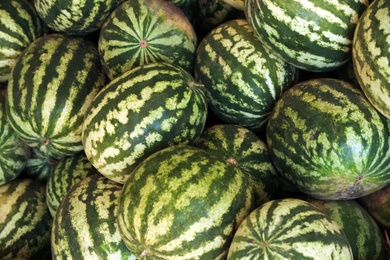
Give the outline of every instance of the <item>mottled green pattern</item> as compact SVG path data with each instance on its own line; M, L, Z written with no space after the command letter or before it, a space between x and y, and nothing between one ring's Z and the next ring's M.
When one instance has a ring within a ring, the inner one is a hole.
M34 149L30 149L30 156L27 161L25 167L23 171L23 176L38 180L39 181L46 184L55 166L58 162L58 160L49 156L46 155L40 151L36 148L32 148Z
M106 84L106 79L101 67L97 50L93 43L81 38L72 37L59 34L52 34L39 38L27 47L16 64L10 76L7 93L6 113L12 127L22 140L32 147L36 147L45 154L57 158L74 154L82 150L81 133L83 118L88 107L95 94Z
M55 165L47 182L46 189L46 201L52 216L55 216L58 207L62 200L70 189L82 180L91 175L97 173L97 171L91 164L83 151L75 155L66 157L61 160Z
M227 260L271 259L275 260L290 259L308 259L316 260L335 259L352 260L353 256L351 250L350 245L345 235L338 225L316 207L305 201L298 199L289 198L285 199L273 200L265 203L253 211L241 224L236 232L229 250Z
M376 111L366 99L361 91L355 88L348 83L340 80L323 78L302 82L287 90L277 103L270 117L266 133L271 157L278 170L302 191L320 199L352 199L368 194L384 186L390 182L390 163L389 122Z
M62 201L54 218L51 236L52 255L53 259L77 259L100 260L105 259L114 260L135 260L135 258L126 247L120 235L116 220L118 212L118 204L122 186L119 184L111 181L99 174L94 174L77 183L67 194Z
M39 18L37 14L30 4L25 0L4 0L0 2L0 78L0 82L5 82L9 79L9 75L17 59L23 50L33 41L44 34L46 30L45 26Z
M268 149L264 141L248 129L238 125L228 124L218 124L209 127L204 130L199 138L195 140L194 145L209 152L211 152L220 157L222 161L230 163L254 180L253 184L258 197L257 200L259 205L273 198L276 194L278 190L278 176L269 156Z
M98 47L104 67L108 76L112 79L137 66L161 61L170 62L179 66L191 73L193 67L193 63L197 41L197 37L192 25L182 11L172 3L164 0L134 0L127 1L114 10L103 25L99 37Z
M100 29L104 21L110 14L123 0L34 0L34 5L38 14L48 27L57 32L73 35L85 35Z
M362 16L356 28L353 44L352 55L354 68L357 79L363 91L371 103L386 117L390 119L390 25L390 1L386 0L379 0L373 2L367 10Z
M338 224L345 234L351 246L354 260L381 259L385 259L385 246L383 237L381 231L375 221L365 209L354 200L332 201L317 200L310 198L306 200L319 208L335 222Z
M179 145L160 150L143 161L131 174L123 187L119 205L118 220L119 229L126 245L136 256L150 259L224 259L236 228L254 207L253 191L249 187L248 178L229 163L221 161L218 157L201 149L187 145Z
M268 51L257 39L248 23L245 19L237 19L225 23L213 29L201 42L197 50L195 64L195 78L205 85L209 105L213 112L226 123L238 124L255 131L263 130L269 115L276 101L284 90L292 85L297 80L298 72L296 68L286 63Z
M323 1L301 0L249 0L245 2L245 12L247 20L252 27L255 33L266 46L287 62L299 68L310 71L327 71L335 69L341 66L351 58L351 50L354 30L360 16L368 5L368 0L353 0L337 1L329 0Z
M163 62L141 65L129 71L109 83L94 99L84 121L83 130L83 141L85 153L92 164L100 173L109 178L123 184L131 171L146 157L158 150L173 144L191 142L200 135L205 125L207 114L207 101L202 86L196 83L192 76L179 66Z
M0 186L0 259L44 259L36 255L50 247L50 235L52 224L52 218L45 202L45 186L40 182L25 178L18 178L10 182Z
M6 115L4 110L4 106L5 102L3 97L0 93L0 186L13 180L18 177L24 168L27 162L28 157L30 152L28 148L20 139L10 125L7 120Z

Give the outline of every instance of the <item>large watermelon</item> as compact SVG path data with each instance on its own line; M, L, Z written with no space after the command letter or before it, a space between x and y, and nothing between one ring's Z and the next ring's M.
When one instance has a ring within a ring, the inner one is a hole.
M302 1L298 0L247 0L245 3L245 12L247 20L260 40L266 46L273 52L287 62L299 68L310 71L327 71L336 69L351 59L351 53L353 36L355 28L360 16L368 6L368 0L321 1L315 0Z
M386 117L390 118L390 29L390 1L386 0L379 0L373 2L364 13L358 23L353 40L352 59L357 79L363 91L371 103Z
M132 253L140 258L151 259L224 259L236 228L241 222L254 208L254 194L247 176L228 162L221 161L219 157L196 147L185 145L176 145L158 151L146 159L131 173L124 186L120 197L118 217L118 226L125 243Z
M201 83L205 85L208 103L212 111L225 122L233 124L239 124L253 131L264 130L264 126L275 103L285 89L294 84L298 76L298 69L286 63L268 51L256 37L248 23L245 19L234 19L214 28L208 35L204 37L197 49L194 67L195 78Z
M192 74L193 64L197 42L197 37L192 25L181 9L170 2L165 0L132 0L126 1L120 5L112 12L103 25L99 37L98 46L102 62L106 72L110 79L114 79L130 69L140 65L161 61L170 62L180 66Z
M345 234L338 224L318 208L310 203L300 199L287 198L274 200L265 203L250 213L239 226L235 234L228 253L227 260L271 259L301 259L324 260L329 259L352 260L353 256L350 244Z
M278 101L270 116L266 133L271 158L279 172L303 192L319 199L353 199L369 194L383 187L390 182L390 121L382 116L368 101L362 92L345 81L327 78L321 78L301 82L286 91Z
M4 0L0 2L0 78L0 82L6 82L9 78L10 73L19 56L28 45L36 39L42 36L46 32L46 28L44 24L40 19L35 10L27 0Z
M93 98L107 81L101 66L97 50L93 43L83 38L68 36L54 33L39 38L29 45L20 56L12 71L8 84L6 110L9 123L22 140L32 147L36 147L47 155L57 158L74 154L82 150L81 133L83 118L88 107Z
M197 83L191 75L179 66L164 61L139 66L125 73L112 81L96 95L86 115L83 126L83 143L85 152L92 165L102 174L110 179L123 184L131 172L142 160L156 151L173 144L190 142L199 136L203 130L207 116L207 104L203 87Z

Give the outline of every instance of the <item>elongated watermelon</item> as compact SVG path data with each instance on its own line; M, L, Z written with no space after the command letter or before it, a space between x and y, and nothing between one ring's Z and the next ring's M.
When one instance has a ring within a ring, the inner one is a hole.
M8 0L0 2L0 78L0 82L4 82L8 81L10 73L19 56L26 47L32 42L46 33L46 26L40 19L35 10L27 0Z
M233 165L254 180L253 184L255 192L257 196L257 206L274 198L278 191L278 175L271 161L267 147L264 141L254 133L246 128L238 125L228 124L216 124L205 129L200 136L194 141L193 145L212 153L221 158L221 161L227 162Z
M99 0L80 0L76 1L68 0L34 0L34 6L40 18L44 21L47 26L56 32L63 33L70 35L85 35L100 29L104 21L110 14L123 0L107 0L103 1Z
M34 180L26 178L18 178L8 183L0 186L0 259L44 259L50 252L50 238L52 223L52 218L45 202L45 188L44 184Z
M253 131L259 131L264 130L270 112L283 91L294 84L298 78L298 70L271 53L255 36L252 29L245 19L234 19L214 28L208 35L204 37L197 49L194 70L195 78L205 86L209 106L214 113L225 122L232 124L238 124Z
M386 0L374 1L367 9L362 16L356 28L353 40L352 59L354 68L356 73L356 77L363 91L371 103L386 117L390 119L390 31L389 27L390 21L390 2Z
M139 258L156 259L224 259L234 233L239 224L254 208L254 194L249 183L249 178L235 167L229 163L221 161L218 156L195 147L187 145L176 145L158 151L146 159L134 170L125 183L120 196L118 215L118 226L125 243L132 253Z
M309 71L327 71L336 69L351 59L351 53L353 36L355 28L360 16L368 6L368 0L323 1L311 0L302 1L300 0L249 0L245 2L245 12L247 20L260 40L268 49L276 54L285 61L299 68Z
M390 181L390 144L389 140L390 126L390 121L384 117L370 104L361 91L344 81L327 78L321 78L301 82L286 91L278 101L270 116L266 133L271 158L279 172L302 191L318 199L354 199L371 193L387 185Z
M114 79L129 70L137 66L161 61L170 62L180 66L190 73L192 73L193 65L197 42L197 37L194 28L181 9L169 1L161 0L131 0L123 3L112 12L103 25L99 36L98 47L102 62L106 72L110 79Z
M139 66L125 73L112 81L98 93L92 102L83 123L83 143L85 152L92 165L102 174L110 179L123 184L131 172L142 160L158 150L174 144L191 142L199 136L203 130L207 116L207 103L203 88L188 72L176 65L165 62L158 62Z
M97 50L93 43L83 38L68 36L54 33L39 38L29 45L18 60L13 69L8 83L7 94L6 112L9 123L21 139L32 148L37 148L45 154L58 159L75 154L83 149L81 138L81 131L83 119L87 108L95 95L106 84L106 78L101 66Z
M119 196L121 192L122 185L109 180L100 174L95 174L85 178L70 189L62 201L54 218L51 239L52 256L53 260L58 259L86 259L91 260L114 259L120 259L135 260L135 258L126 247L119 233L116 220L118 212L118 208Z
M227 260L272 259L309 259L316 260L335 259L352 260L353 256L349 242L345 234L338 224L318 208L306 201L299 199L287 198L274 200L265 203L250 213L239 226L235 234L228 253Z

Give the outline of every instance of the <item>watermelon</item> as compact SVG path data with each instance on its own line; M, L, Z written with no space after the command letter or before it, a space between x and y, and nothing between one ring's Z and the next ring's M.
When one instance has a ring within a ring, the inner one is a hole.
M390 181L390 144L389 140L390 128L390 121L384 117L370 104L361 91L345 81L328 78L320 78L301 82L288 89L277 102L270 116L267 127L266 136L271 158L277 170L304 193L318 199L330 200L353 199L369 194L387 185Z
M390 28L390 1L386 0L375 1L369 6L360 19L356 28L353 40L352 58L357 80L366 96L375 108L388 118L390 118Z
M70 156L64 158L57 162L57 163L53 168L46 185L46 202L52 216L55 216L55 214L59 205L70 189L82 180L91 175L98 173L96 169L91 165L84 152L80 152L80 153Z
M15 65L8 82L6 112L9 123L20 138L30 147L38 149L46 155L59 159L63 157L72 155L83 150L81 135L82 122L87 108L95 95L106 83L106 79L100 63L97 49L93 43L83 38L68 36L61 34L54 33L39 38L29 45L21 55Z
M103 1L99 0L80 0L76 1L68 0L34 0L34 6L39 16L50 29L56 32L63 33L70 35L86 35L92 32L99 30L105 20L110 14L123 0L107 0Z
M344 232L350 244L353 255L353 259L357 260L376 259L385 259L385 241L380 229L375 221L367 211L355 200L329 201L314 199L309 197L305 199L317 207L330 217L333 221L337 223Z
M245 13L248 21L259 39L269 50L273 52L285 61L301 69L315 72L328 71L336 69L351 59L352 42L355 28L360 16L368 6L368 0L323 1L310 0L308 1L294 0L290 1L280 0L249 0L245 2Z
M245 1L243 0L221 0L225 3L243 12L244 12L245 8Z
M123 74L106 85L94 98L84 120L82 133L85 153L91 163L101 174L114 181L124 183L133 169L145 158L158 150L174 144L191 142L199 136L203 130L207 116L207 104L203 86L196 82L194 78L180 66L165 62L157 62L139 66Z
M120 198L118 214L118 227L124 242L133 254L139 258L155 259L224 259L234 233L239 224L255 207L253 191L250 187L249 178L230 163L222 161L214 154L189 145L175 145L170 147L159 150L140 163L131 174L124 185Z
M27 161L22 173L22 176L30 178L35 179L45 184L46 184L52 173L52 172L59 160L56 159L50 156L48 156L43 153L38 149L36 148L32 148L34 149L30 149L31 153L31 154Z
M191 23L181 9L169 1L161 0L133 0L126 1L120 5L112 12L103 25L99 36L98 47L102 63L107 74L111 80L119 76L125 72L137 66L162 61L169 62L178 65L190 73L192 72L195 53L197 42L197 36Z
M36 39L42 36L46 33L46 26L40 19L33 7L27 0L7 0L0 2L0 18L1 16L0 25L0 82L4 82L8 81L12 69L20 55L27 46Z
M248 23L245 19L236 19L224 23L214 28L208 35L204 37L197 49L194 72L196 80L205 85L208 103L212 111L226 123L241 125L253 131L262 131L275 102L279 98L283 91L294 84L298 78L298 69L286 63L268 51L256 37ZM215 74L215 69L221 72Z
M251 212L243 221L238 228L229 249L227 260L262 259L342 259L344 260L353 259L351 247L345 234L338 224L319 209L309 202L300 199L292 198L276 199L265 203Z
M118 209L119 196L121 192L122 185L111 181L99 174L95 174L85 178L70 189L59 206L53 222L51 237L52 259L86 259L90 260L113 259L123 259L134 260L136 259L126 247L119 233L116 220Z
M0 96L0 186L9 182L17 178L22 172L26 165L27 161L30 156L30 150L28 146L21 140L8 122L7 117L5 111L5 102L3 92Z
M50 253L50 236L52 224L52 218L45 202L45 187L42 183L32 179L26 178L19 178L0 186L0 259L43 259Z
M227 124L216 124L205 129L200 136L194 141L193 145L216 155L220 157L222 161L230 163L254 180L254 187L257 197L257 206L273 198L277 195L278 187L278 175L271 161L265 142L253 132L239 125Z

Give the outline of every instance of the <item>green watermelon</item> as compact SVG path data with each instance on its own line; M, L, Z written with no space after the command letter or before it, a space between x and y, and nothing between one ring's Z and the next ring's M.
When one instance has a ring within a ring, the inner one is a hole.
M52 224L52 218L45 202L45 186L40 182L26 178L18 178L8 183L0 186L0 259L43 259L50 253L50 236Z
M239 224L255 207L253 190L250 185L250 179L237 168L227 162L221 161L219 157L202 149L187 145L175 145L156 152L139 164L131 174L124 185L120 198L118 214L118 226L125 243L132 253L139 258L152 259L224 259L234 233Z
M139 66L125 73L112 81L101 90L94 98L84 120L83 127L83 143L85 152L92 165L103 175L112 180L123 184L133 169L145 158L158 150L174 144L191 142L200 135L204 128L207 116L207 104L203 88L187 71L177 65L165 62L157 62Z
M350 244L343 230L328 216L312 204L304 200L291 198L273 200L265 203L251 212L243 221L238 228L229 249L227 260L262 259L314 259L312 260L329 259L352 260L353 257Z
M28 45L36 39L42 36L46 33L46 28L44 24L40 19L33 7L27 0L4 0L0 2L0 78L0 82L4 82L8 81L10 73L19 56Z
M2 92L0 95L0 186L9 182L17 178L22 172L25 167L30 156L30 150L28 146L21 140L8 122L7 117L5 111L5 102L4 97Z
M272 112L267 126L266 135L270 156L277 170L304 193L308 194L315 198L327 200L352 199L366 195L380 189L390 182L390 121L382 116L368 101L362 92L347 82L340 80L328 78L320 78L301 82L287 90L277 102Z
M76 1L68 0L34 0L34 6L39 16L49 28L56 32L63 33L70 35L86 35L92 32L99 30L105 20L110 14L123 0L107 0L103 1L99 0L80 0Z
M57 162L57 163L53 168L46 185L46 201L49 209L52 216L55 216L55 214L59 205L70 189L82 180L91 175L98 173L96 169L90 163L84 152L80 152L80 153L70 156L64 158Z
M228 124L218 124L207 127L198 138L194 141L193 145L221 157L221 161L227 162L233 165L253 179L253 183L257 198L257 206L273 198L277 195L278 189L278 175L271 161L266 144L263 140L254 133L246 128L238 125Z
M353 40L352 58L357 80L368 99L376 109L378 109L385 117L390 118L390 32L390 1L386 0L375 1L369 6L360 19L356 28Z
M379 259L385 259L385 241L380 229L375 221L369 213L355 200L327 201L310 198L304 199L317 207L330 217L333 221L337 223L344 232L351 246L354 260Z
M270 112L283 91L295 83L298 78L298 69L286 63L268 51L256 37L248 23L245 19L234 19L214 28L208 35L204 37L197 49L194 67L195 78L201 83L205 85L208 103L213 112L226 123L241 125L253 131L264 130Z
M302 1L300 0L246 0L244 9L247 19L260 41L271 51L287 62L299 68L309 71L328 71L336 69L351 59L352 42L355 28L360 16L368 6L368 0L321 1L315 0Z
M123 3L112 12L103 25L99 36L98 47L102 63L106 72L110 79L114 79L129 70L137 66L162 61L169 62L180 66L190 73L192 73L193 65L197 42L197 36L191 23L181 9L169 1L161 0L131 0Z
M31 150L31 155L28 159L22 173L22 176L30 178L35 179L45 184L46 184L55 167L59 160L56 159L50 156L48 156L43 153L38 149L34 148L29 150Z
M12 71L8 84L7 93L6 113L9 123L20 138L28 145L33 148L37 148L45 154L57 159L74 154L83 150L81 135L82 122L86 111L93 98L106 83L106 79L99 60L99 55L94 44L84 38L68 36L54 33L39 38L29 45L20 56Z
M86 259L90 260L119 259L135 260L136 259L126 247L120 235L116 220L118 212L118 204L121 191L122 185L111 181L99 174L95 174L85 178L70 189L59 206L56 214L54 218L51 239L52 256L53 260L60 259Z

